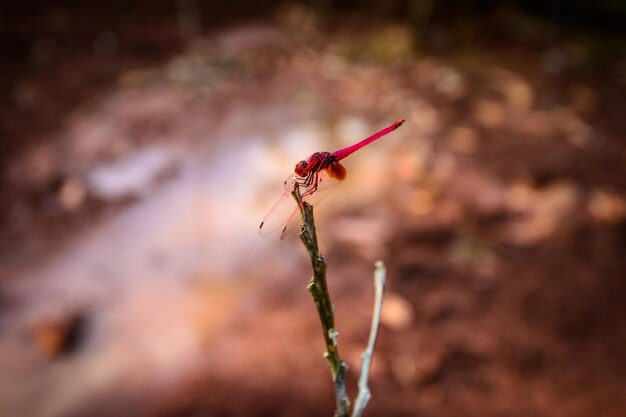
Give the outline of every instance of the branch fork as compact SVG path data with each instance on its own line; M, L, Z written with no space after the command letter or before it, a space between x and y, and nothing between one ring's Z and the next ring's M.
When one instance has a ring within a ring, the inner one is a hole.
M338 347L338 338L339 334L335 328L334 319L334 309L330 299L326 277L327 265L319 250L313 215L313 206L303 201L297 184L292 194L298 205L302 214L303 222L299 236L309 255L313 270L313 276L307 287L316 306L322 327L326 349L324 356L329 365L335 390L336 402L335 417L360 417L371 396L367 382L374 348L380 321L383 298L385 275L385 268L381 261L376 261L374 277L375 287L374 313L372 319L368 344L362 355L361 373L359 378L357 395L352 413L350 414L351 403L346 391L345 382L348 366L340 357Z

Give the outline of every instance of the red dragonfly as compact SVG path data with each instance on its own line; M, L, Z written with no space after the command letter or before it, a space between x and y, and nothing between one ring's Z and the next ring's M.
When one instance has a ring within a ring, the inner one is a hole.
M259 231L260 235L264 237L274 233L282 227L281 240L300 222L301 217L298 206L291 193L298 186L303 201L314 206L318 203L345 178L347 173L340 161L370 143L384 136L393 131L403 124L405 120L399 120L388 127L353 145L333 152L316 152L296 165L293 173L288 176L284 183L285 191L260 224Z

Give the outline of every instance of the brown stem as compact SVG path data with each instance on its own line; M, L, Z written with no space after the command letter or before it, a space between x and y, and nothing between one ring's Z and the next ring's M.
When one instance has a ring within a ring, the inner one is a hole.
M328 290L326 277L327 265L319 250L314 221L312 206L303 201L297 185L292 193L299 206L303 219L303 223L299 236L310 257L313 270L313 276L307 288L313 299L321 322L326 349L324 356L329 365L336 393L336 417L348 417L350 408L350 402L346 392L345 380L348 367L340 357L337 342L338 334L334 327L334 313Z

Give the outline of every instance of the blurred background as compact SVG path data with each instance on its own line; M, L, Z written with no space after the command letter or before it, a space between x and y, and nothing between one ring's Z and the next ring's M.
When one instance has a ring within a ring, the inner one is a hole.
M159 0L126 2L24 0L0 5L0 414L4 417L136 416L330 416L335 402L315 308L305 288L311 274L309 262L295 234L284 240L258 237L258 224L283 191L282 183L296 162L316 151L341 149L404 117L407 121L400 129L346 159L347 181L315 209L320 243L329 263L329 285L337 316L341 353L350 366L349 391L353 396L357 372L370 325L373 261L383 259L388 266L388 284L380 334L371 375L372 398L366 416L623 416L626 409L626 108L625 3L615 0L588 1L392 0L241 1Z

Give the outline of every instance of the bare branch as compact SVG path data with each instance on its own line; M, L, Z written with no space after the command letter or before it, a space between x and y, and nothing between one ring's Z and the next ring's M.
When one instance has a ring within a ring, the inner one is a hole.
M348 417L350 408L350 402L346 391L345 382L348 367L340 357L337 344L338 334L334 327L334 313L327 286L326 275L327 264L319 251L313 215L313 207L307 203L303 201L297 184L292 194L297 202L303 217L303 223L299 236L310 257L314 274L307 288L315 303L322 326L323 334L326 346L325 358L328 362L335 388L336 398L335 417Z
M368 380L372 357L379 327L383 300L383 296L386 272L385 267L382 261L377 261L375 265L374 278L375 291L374 310L371 325L369 338L367 346L362 355L361 373L358 384L358 394L355 401L352 417L360 417L371 397L371 393L368 386Z

